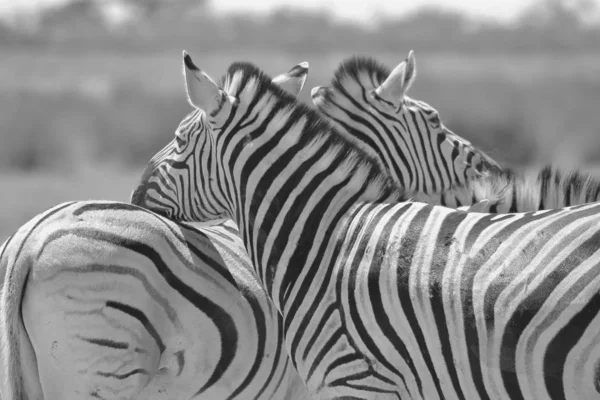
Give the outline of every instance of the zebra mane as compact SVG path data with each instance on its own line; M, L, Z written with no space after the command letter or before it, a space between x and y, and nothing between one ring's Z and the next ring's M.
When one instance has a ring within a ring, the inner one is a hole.
M298 138L298 144L304 147L318 145L326 148L332 162L342 164L349 168L352 174L359 173L364 174L366 182L376 186L380 192L398 196L398 202L408 199L404 190L396 185L385 169L381 167L378 161L356 145L338 130L316 110L297 100L297 98L272 82L272 78L251 63L245 62L236 62L231 65L226 73L219 81L219 87L231 96L238 98L242 95L253 100L263 97L268 97L268 103L272 105L271 112L283 111L287 113L286 124L290 126L296 123L304 123L304 126ZM254 80L250 90L248 83Z
M512 172L506 169L502 172L490 174L483 178L470 181L466 187L453 189L459 191L464 191L468 192L468 197L479 200L484 199L489 200L489 205L492 206L506 203L513 193L512 184L516 181ZM538 196L534 196L535 192L534 190L527 191L531 197L530 203ZM528 185L524 187L531 189Z
M530 168L516 173L508 170L503 173L490 175L482 179L472 181L469 188L476 199L490 199L490 205L498 205L511 202L515 203L518 210L530 211L542 208L551 209L597 201L600 194L600 179L592 174L576 169L570 169L560 170L550 165L540 168Z
M347 86L343 83L347 80L352 80L362 86L360 82L361 78L368 77L375 88L385 81L388 76L390 75L391 71L388 67L371 57L359 56L354 56L343 60L335 71L331 83L332 86L338 90L343 90Z
M252 79L256 80L257 85L252 95L253 99L269 94L277 98L281 104L282 108L291 108L298 98L285 90L279 85L273 83L272 78L255 65L249 62L234 62L229 67L226 73L220 79L218 83L219 87L230 95L237 98L240 94L246 88L246 84ZM236 93L231 93L232 85L236 87ZM306 106L302 103L297 103L301 106ZM233 85L234 81L238 85Z

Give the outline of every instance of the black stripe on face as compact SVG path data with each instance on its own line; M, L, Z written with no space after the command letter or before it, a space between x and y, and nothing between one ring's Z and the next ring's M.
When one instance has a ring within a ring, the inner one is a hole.
M377 94L376 90L372 90L371 93L374 99L383 103L389 106L394 109L397 114L402 108L403 104L401 101L398 107L393 103L383 98Z

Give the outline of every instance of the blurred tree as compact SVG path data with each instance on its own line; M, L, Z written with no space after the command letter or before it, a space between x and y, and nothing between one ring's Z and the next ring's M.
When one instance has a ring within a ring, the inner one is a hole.
M456 43L464 42L468 24L468 20L461 12L430 7L426 7L399 19L398 18L382 20L380 29L375 33L384 36L379 40L384 40L387 46L391 48L407 48L424 49L433 47L444 48L456 47Z
M181 16L194 11L205 6L208 0L113 0L121 3L133 11L138 19L147 20L161 18L163 18L167 15L177 15Z
M401 20L402 29L416 36L435 36L439 34L443 36L450 34L459 34L463 32L468 24L468 19L460 11L446 10L427 6L413 13L409 14ZM398 21L387 21L387 24L398 24Z
M100 7L99 1L89 0L72 0L64 5L51 8L41 13L38 28L43 31L45 37L58 41L63 41L74 35L84 38L88 38L102 36L107 33L107 25Z
M514 24L493 23L489 20L468 18L462 13L441 8L422 8L417 12L403 16L387 17L380 16L378 23L368 28L351 22L341 22L324 13L303 11L278 7L272 13L259 17L246 13L218 17L206 10L208 0L72 0L42 12L36 39L43 43L62 43L66 46L88 48L95 45L116 49L169 49L193 45L207 49L241 49L324 52L339 51L361 52L394 51L407 48L418 50L464 52L497 52L600 51L600 28L587 22L591 15L600 15L597 0L539 0ZM9 37L3 34L0 40Z
M123 6L128 12L131 17L130 21L129 28L133 28L137 35L142 37L146 40L154 40L163 41L168 38L180 38L191 33L189 29L190 20L198 15L198 11L204 9L208 0L109 0Z
M0 23L0 44L3 45L10 44L18 39L18 33L10 28L7 24L3 23Z
M583 25L586 20L588 15L594 14L598 9L597 1L593 0L540 0L524 11L519 20L520 24L526 26L542 28L555 28L560 27L561 30L579 30Z
M525 49L537 49L541 51L546 51L567 50L565 51L598 49L598 41L600 32L597 27L586 23L591 21L589 17L597 13L598 7L596 0L539 0L523 12L517 23L516 29L505 34L511 36Z

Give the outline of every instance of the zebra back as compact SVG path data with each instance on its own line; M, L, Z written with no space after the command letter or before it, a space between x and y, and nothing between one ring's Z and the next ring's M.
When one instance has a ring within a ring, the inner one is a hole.
M307 391L290 361L284 348L282 320L258 281L235 227L230 222L201 229L174 223L147 210L126 203L82 201L62 204L41 214L25 225L3 245L0 257L0 362L0 395L3 399L32 398L73 398L75 391L93 396L109 398L117 393L124 398L163 398L166 393L172 398L308 398Z
M540 167L530 167L516 171L507 170L502 173L495 174L470 182L468 186L460 188L455 188L439 194L426 195L420 194L415 195L415 200L452 207L458 207L465 210L472 210L469 206L483 200L488 200L487 204L479 206L477 212L503 213L524 212L554 209L594 202L600 200L600 180L596 175L573 168L564 169L551 165Z

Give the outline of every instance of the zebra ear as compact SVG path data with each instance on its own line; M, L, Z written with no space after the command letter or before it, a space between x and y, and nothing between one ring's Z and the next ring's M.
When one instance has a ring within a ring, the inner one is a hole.
M402 62L392 71L388 77L376 90L376 94L380 97L394 103L401 101L408 91L414 81L416 74L416 62L413 51L411 50L408 55L406 60Z
M278 76L273 79L273 83L278 85L291 94L295 96L299 94L303 87L305 83L308 73L309 66L308 62L303 62L298 64L292 68L286 73L282 74Z
M330 96L331 90L329 87L323 86L315 86L311 91L311 97L313 101L316 105L329 96Z
M189 103L196 108L201 109L210 114L214 110L218 108L223 97L223 93L212 79L198 68L193 62L189 54L184 49L183 54L184 75L186 83L186 89Z

